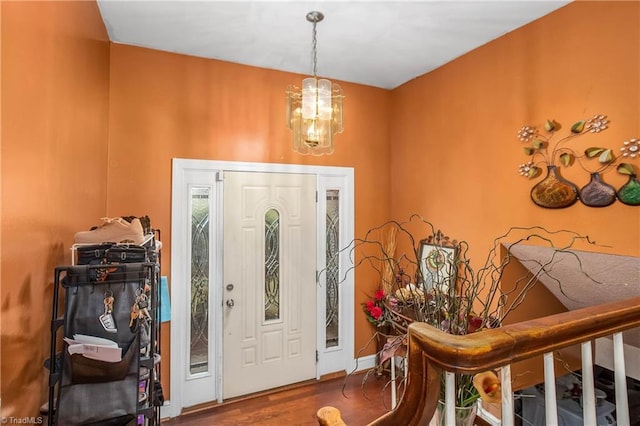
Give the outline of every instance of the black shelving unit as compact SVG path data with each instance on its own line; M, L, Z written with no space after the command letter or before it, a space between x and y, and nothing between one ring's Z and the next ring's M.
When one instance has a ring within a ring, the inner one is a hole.
M159 321L158 286L160 279L158 254L146 248L103 244L92 247L82 247L82 255L91 257L91 250L102 260L79 265L55 267L49 367L49 407L48 424L64 426L97 424L102 425L154 425L160 423L158 397L159 390L153 383L159 379ZM74 339L75 333L114 340L122 350L122 361L111 363L88 358L80 354L71 355L62 337Z

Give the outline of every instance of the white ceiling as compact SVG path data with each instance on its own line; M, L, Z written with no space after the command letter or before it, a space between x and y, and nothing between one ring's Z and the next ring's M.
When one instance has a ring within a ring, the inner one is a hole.
M570 1L529 0L463 1L459 0L387 1L289 1L97 0L111 41L119 43L308 75L313 71L311 48L312 25L305 18L308 11L319 10L326 18L317 25L317 75L332 79L391 89L428 72L498 37L566 5Z

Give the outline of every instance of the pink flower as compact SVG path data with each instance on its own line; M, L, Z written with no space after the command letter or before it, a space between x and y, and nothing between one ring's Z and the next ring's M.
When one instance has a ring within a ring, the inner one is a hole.
M382 316L383 312L381 308L377 306L374 306L370 311L371 316L375 319L377 320Z
M380 289L375 292L375 297L374 295L376 301L382 300L385 296L384 290Z

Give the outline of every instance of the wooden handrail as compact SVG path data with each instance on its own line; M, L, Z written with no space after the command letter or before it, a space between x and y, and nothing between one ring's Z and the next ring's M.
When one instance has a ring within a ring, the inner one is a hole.
M408 329L408 374L404 396L394 410L373 421L370 425L382 426L389 425L427 425L435 412L440 392L440 377L443 370L457 373L472 374L496 368L546 353L640 326L640 296L630 299L571 311L529 321L481 331L466 335L454 335L443 332L425 323L413 322Z
M413 327L409 327L408 354L408 372L405 392L397 407L369 424L380 426L413 425L427 425L435 412L440 393L441 379L441 369L427 359L418 342L419 338L413 333Z
M465 335L454 335L443 332L424 323L411 323L408 333L416 338L418 346L429 360L442 369L457 373L472 374L488 370L587 341L640 326L640 297L579 309L528 321Z

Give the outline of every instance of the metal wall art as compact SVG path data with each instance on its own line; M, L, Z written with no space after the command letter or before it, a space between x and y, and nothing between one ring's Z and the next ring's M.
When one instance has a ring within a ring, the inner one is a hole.
M517 133L518 139L525 144L524 153L531 158L529 162L519 165L519 174L533 180L546 171L544 178L533 186L530 195L533 202L540 207L554 209L569 207L579 201L588 207L604 207L612 204L617 200L627 205L634 206L640 205L640 187L635 166L627 161L640 157L640 139L634 138L623 141L617 156L611 148L596 146L586 148L582 154L577 154L568 144L571 140L590 133L600 133L608 128L609 121L606 115L597 114L589 119L576 122L571 126L569 134L556 140L553 140L562 126L554 120L546 120L543 131L533 126L523 126ZM576 163L589 175L589 180L581 187L561 176L560 167L569 167ZM628 180L619 190L604 181L603 174L615 167L617 173L628 176Z

